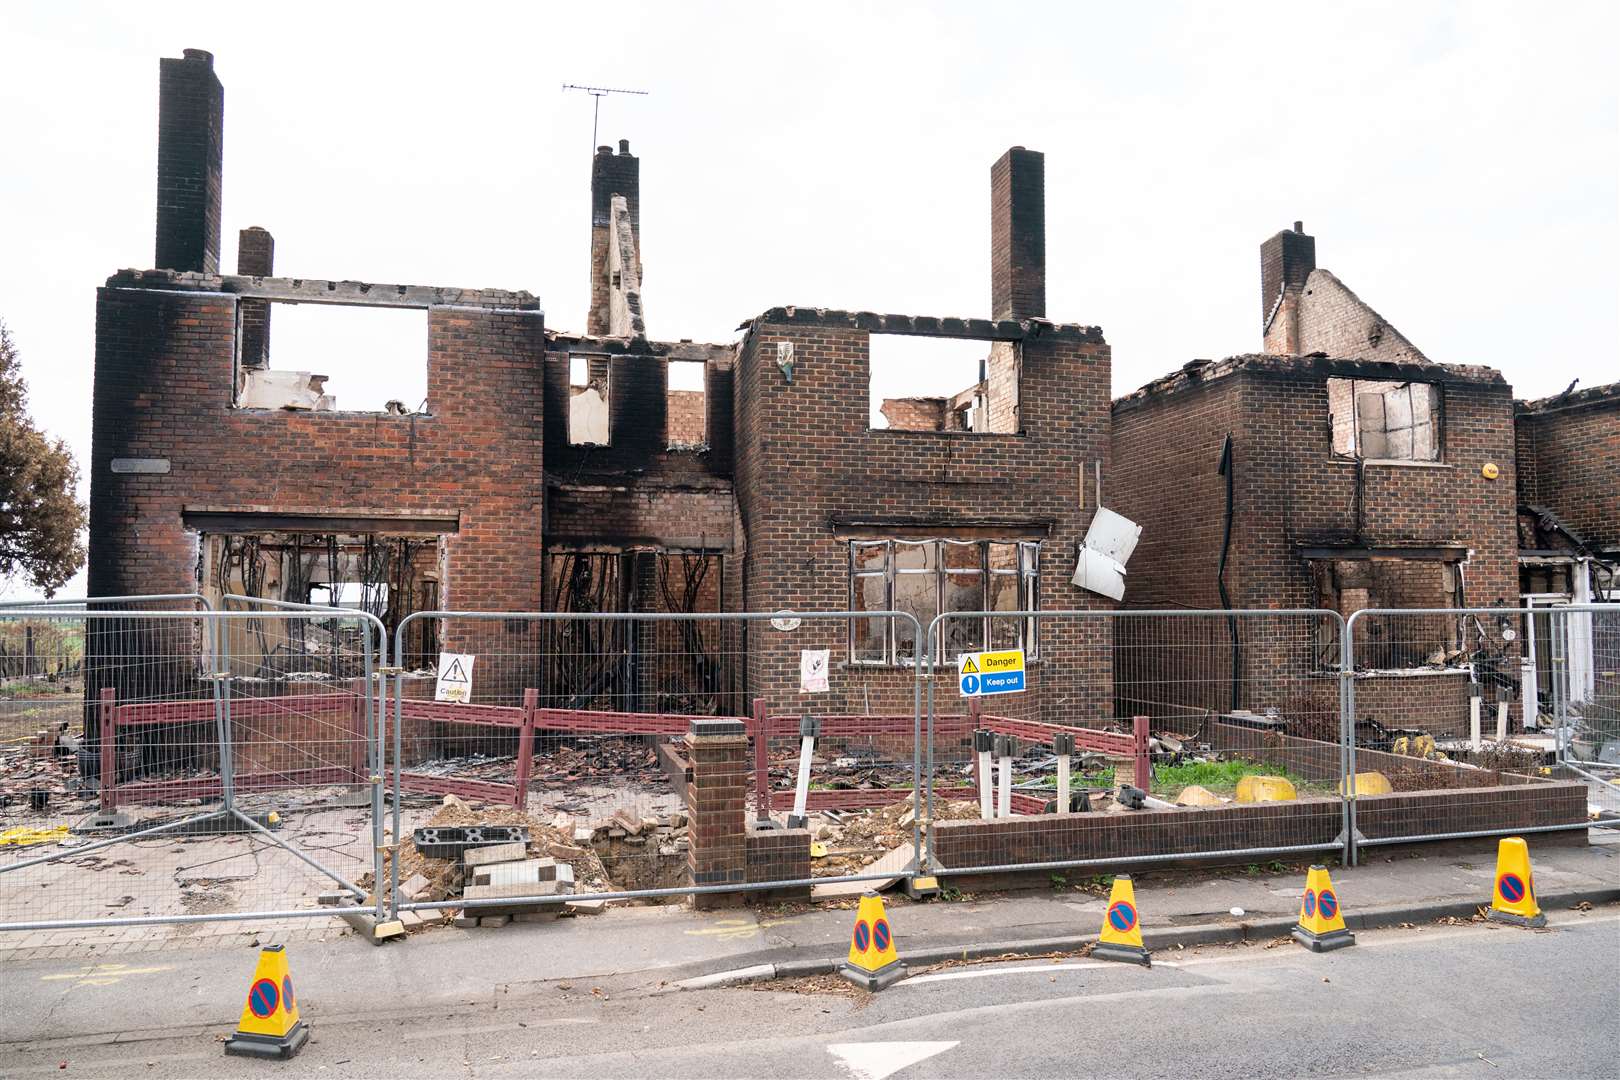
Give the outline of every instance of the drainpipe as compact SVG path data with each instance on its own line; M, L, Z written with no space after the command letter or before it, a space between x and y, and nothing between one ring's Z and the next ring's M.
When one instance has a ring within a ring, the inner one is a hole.
M1218 471L1225 479L1225 499L1222 543L1216 582L1223 610L1231 611L1232 604L1224 579L1228 561L1234 518L1234 483L1233 440L1228 432L1223 441ZM1230 709L1235 712L1240 706L1240 661L1238 628L1236 616L1228 615L1227 620L1231 644Z

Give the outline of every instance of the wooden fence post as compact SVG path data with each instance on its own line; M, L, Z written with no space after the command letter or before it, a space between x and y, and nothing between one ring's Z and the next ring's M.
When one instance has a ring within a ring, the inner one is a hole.
M514 799L515 807L521 810L525 808L533 767L533 750L538 698L538 691L534 688L529 688L524 691L523 706L524 715L518 743Z

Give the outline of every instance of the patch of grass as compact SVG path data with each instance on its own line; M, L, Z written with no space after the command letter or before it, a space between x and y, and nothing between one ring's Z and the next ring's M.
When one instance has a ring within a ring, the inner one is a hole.
M1279 765L1259 763L1239 757L1210 762L1185 762L1155 769L1154 791L1175 793L1188 786L1197 785L1219 794L1230 794L1234 792L1240 779L1247 775L1280 776L1293 782L1297 788L1303 788L1308 782Z

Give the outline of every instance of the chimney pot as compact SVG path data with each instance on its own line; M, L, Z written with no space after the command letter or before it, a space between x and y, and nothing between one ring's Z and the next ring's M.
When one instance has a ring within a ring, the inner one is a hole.
M597 147L597 153L611 155L613 151L611 145L601 145Z
M619 154L629 154L630 150L628 139L619 139Z
M183 60L202 62L207 64L211 68L213 64L214 57L211 52L205 50L188 48L183 50Z
M1303 233L1303 225L1302 221L1296 220L1294 224L1293 231L1296 233Z

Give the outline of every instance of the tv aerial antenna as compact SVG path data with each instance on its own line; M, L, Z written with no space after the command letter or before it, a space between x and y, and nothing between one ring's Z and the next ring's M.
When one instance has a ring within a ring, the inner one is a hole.
M562 91L583 91L593 96L593 131L591 144L593 153L597 145L597 137L600 103L603 97L612 94L647 96L649 92L643 90L589 86L563 83Z

